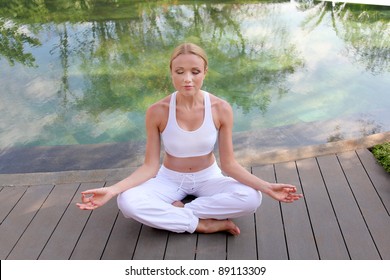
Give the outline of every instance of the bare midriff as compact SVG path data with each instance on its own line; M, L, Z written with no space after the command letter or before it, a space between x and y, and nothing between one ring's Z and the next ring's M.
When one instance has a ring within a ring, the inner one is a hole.
M211 166L215 161L215 157L213 153L212 152L206 155L194 157L182 158L175 157L166 153L164 158L163 165L167 168L174 171L185 173L197 172L207 168Z

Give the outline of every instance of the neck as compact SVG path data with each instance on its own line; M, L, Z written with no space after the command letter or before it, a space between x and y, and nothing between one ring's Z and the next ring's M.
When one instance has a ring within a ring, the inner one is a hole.
M204 102L203 97L203 93L200 89L197 93L193 94L187 94L178 92L176 96L176 106L179 106L191 109L192 108L200 104L203 105Z

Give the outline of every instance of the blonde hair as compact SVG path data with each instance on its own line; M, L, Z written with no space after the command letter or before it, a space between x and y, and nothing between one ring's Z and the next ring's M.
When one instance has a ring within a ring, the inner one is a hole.
M208 66L208 59L206 53L202 48L195 44L191 43L183 43L175 48L171 56L170 63L170 70L172 70L172 61L180 55L185 54L193 54L199 56L204 62L204 70L207 70Z

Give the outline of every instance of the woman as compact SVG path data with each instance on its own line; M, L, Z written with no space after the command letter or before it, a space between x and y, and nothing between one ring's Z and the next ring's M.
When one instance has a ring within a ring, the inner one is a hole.
M176 232L192 232L209 233L226 231L234 235L240 234L240 229L229 219L253 213L261 205L262 192L279 201L288 203L299 199L302 195L296 193L296 186L285 184L268 183L251 174L237 162L234 156L232 140L233 115L231 106L225 101L202 90L202 85L208 70L208 62L205 52L196 44L186 43L177 47L171 56L170 65L171 76L176 92L150 106L146 113L146 125L147 137L144 163L127 178L109 187L89 190L82 192L82 203L77 204L80 209L92 210L103 205L116 195L119 208L125 217L134 219L149 226ZM220 167L217 165L213 150L218 139ZM160 141L164 143L165 154L163 163L160 167ZM197 197L192 202L184 204L180 201L189 194Z

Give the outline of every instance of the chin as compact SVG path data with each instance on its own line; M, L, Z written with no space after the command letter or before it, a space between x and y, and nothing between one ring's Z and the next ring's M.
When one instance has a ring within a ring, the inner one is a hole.
M191 95L191 96L195 95L200 92L200 90L195 88L190 88L192 89L181 89L183 90L179 91L185 95Z

